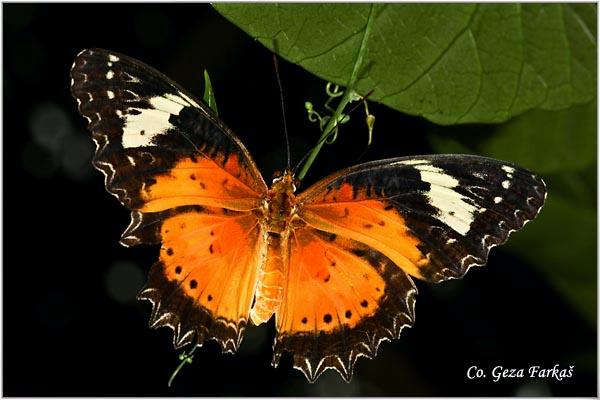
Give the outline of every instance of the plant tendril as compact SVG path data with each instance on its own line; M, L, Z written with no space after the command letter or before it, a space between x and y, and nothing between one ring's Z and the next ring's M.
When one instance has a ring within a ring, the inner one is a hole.
M338 93L342 93L341 99L332 117L328 120L326 125L322 132L321 137L308 156L302 167L298 176L299 181L303 179L317 156L326 140L321 139L329 137L330 133L336 130L341 121L344 121L344 117L343 110L352 100L355 94L354 89L363 60L367 51L367 43L370 36L375 18L375 12L376 4L371 4L371 6L361 43L352 72L345 89L343 92L339 92L339 88L333 87L333 91L330 87L325 89L338 97Z

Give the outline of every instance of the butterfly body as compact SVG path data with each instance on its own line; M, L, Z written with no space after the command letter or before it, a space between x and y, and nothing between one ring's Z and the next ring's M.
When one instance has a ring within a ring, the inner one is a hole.
M330 175L297 195L294 175L287 170L268 188L250 155L238 138L203 104L158 71L130 57L99 49L90 49L77 55L71 73L73 94L97 145L94 164L105 176L106 189L131 211L131 222L120 240L124 245L161 244L159 259L151 268L147 282L138 297L153 303L149 326L173 328L173 346L201 345L208 339L216 340L225 352L237 351L249 320L256 325L275 317L276 330L273 365L277 365L283 352L292 353L294 366L313 382L325 369L334 369L349 381L355 363L360 356L374 358L381 341L398 338L403 329L414 324L415 279L436 283L463 276L472 265L485 265L491 248L505 242L509 235L537 216L547 196L544 182L533 173L508 162L470 155L426 155L375 161L351 167Z
M285 280L287 275L288 255L289 248L288 243L294 224L300 223L296 213L296 205L294 177L292 171L286 171L283 175L274 179L271 187L268 191L261 211L258 216L259 221L262 221L262 229L264 233L264 239L267 245L267 253L260 270L256 290L255 301L250 312L250 320L256 325L267 322L278 309L282 300Z

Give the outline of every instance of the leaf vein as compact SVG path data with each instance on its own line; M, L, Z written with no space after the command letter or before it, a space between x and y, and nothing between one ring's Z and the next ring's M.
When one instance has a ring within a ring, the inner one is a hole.
M473 21L474 17L480 7L477 3L464 28L461 29L449 43L431 63L428 67L423 70L418 76L402 88L379 99L380 102L382 102L387 98L394 96L408 90L429 73L439 62L448 52L456 43L461 36L468 30L469 30Z

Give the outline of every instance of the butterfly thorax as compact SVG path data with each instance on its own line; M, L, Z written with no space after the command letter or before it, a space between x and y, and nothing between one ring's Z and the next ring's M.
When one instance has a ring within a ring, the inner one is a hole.
M294 193L296 189L294 174L290 171L285 171L282 176L275 178L267 194L266 205L265 226L267 231L280 234L286 232L289 228L296 212L296 198Z

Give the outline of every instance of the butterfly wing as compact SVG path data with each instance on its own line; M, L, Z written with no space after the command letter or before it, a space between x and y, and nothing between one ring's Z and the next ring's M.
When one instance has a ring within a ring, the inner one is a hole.
M322 372L329 368L335 368L346 381L350 381L354 364L359 355L374 357L380 341L390 337L398 337L404 327L412 325L414 318L414 304L417 291L411 278L382 254L357 241L309 227L295 229L290 241L289 267L280 309L276 315L277 336L275 341L273 364L277 365L284 350L293 354L294 367L303 371L309 381L314 382Z
M144 237L154 236L162 242L159 261L152 266L147 283L137 298L150 301L153 306L150 322L150 327L170 326L174 331L173 343L176 348L189 344L194 340L200 345L207 339L216 339L224 351L234 352L240 345L252 302L259 268L266 250L257 218L250 213L229 211L223 208L193 206L178 208L168 217L161 213L153 214L151 218L161 219L160 223L144 227Z
M100 49L83 50L76 58L71 71L72 83L71 90L78 103L80 113L88 120L97 148L93 164L106 175L106 188L128 208L145 212L154 212L183 205L195 204L217 206L237 210L253 210L267 188L261 175L246 149L230 130L204 105L158 71L130 57Z
M96 147L93 163L105 176L106 189L131 211L131 223L122 236L121 243L127 245L163 243L160 259L152 268L148 282L140 297L154 303L151 324L156 327L163 325L171 326L176 332L174 340L177 346L191 342L194 332L200 345L205 338L216 338L225 350L234 350L239 342L251 303L257 268L260 264L264 246L257 219L253 212L261 203L267 188L248 152L237 138L209 109L161 73L142 63L124 55L100 49L83 50L76 58L71 71L71 91L77 101L80 113L87 119Z
M472 265L485 265L490 248L506 241L510 233L519 229L537 215L545 200L546 192L544 182L530 172L515 165L483 157L455 155L435 155L393 159L367 163L344 170L320 181L298 197L299 216L306 226L297 230L293 239L289 270L290 278L278 316L278 334L275 347L275 363L283 351L294 353L295 367L301 369L311 381L328 368L334 368L349 380L357 356L374 357L380 342L398 337L402 326L411 325L414 317L414 297L416 293L411 277L433 282L462 277ZM310 263L298 255L312 258ZM306 316L307 320L310 324L301 323Z

